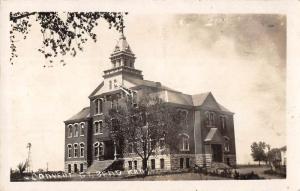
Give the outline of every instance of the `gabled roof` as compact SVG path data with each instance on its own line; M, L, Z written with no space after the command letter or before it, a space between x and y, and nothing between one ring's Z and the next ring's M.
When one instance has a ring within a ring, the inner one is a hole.
M204 92L206 93L196 94L197 95L192 95L193 103L194 106L201 106L204 102L208 96L208 95L212 93L210 92Z
M84 119L90 117L90 107L86 107L84 108L79 112L67 120L65 121L71 121L75 120Z
M193 103L194 106L202 106L207 98L210 96L211 96L211 97L217 105L220 110L225 112L229 112L232 113L232 112L217 102L211 92L206 92L204 93L192 95Z
M224 136L223 138L221 134L218 129L219 128L211 128L204 141L207 142L224 142Z
M102 81L97 87L94 91L93 89L93 91L89 96L89 98L93 96L98 92L101 87L103 87L104 83L104 81Z

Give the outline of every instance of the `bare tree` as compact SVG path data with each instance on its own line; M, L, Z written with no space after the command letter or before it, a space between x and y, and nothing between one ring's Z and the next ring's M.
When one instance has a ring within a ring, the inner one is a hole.
M142 160L142 168L144 172L144 176L148 174L147 162L150 156L155 156L157 147L166 147L165 151L172 149L169 145L177 145L178 141L177 136L176 136L181 127L179 125L180 118L176 109L167 105L160 99L156 97L152 98L146 96L141 99L137 105L133 104L129 101L126 103L126 107L120 107L110 110L109 114L105 116L105 122L110 129L115 139L125 140L127 145L127 154L129 149L132 149L135 155L139 156ZM121 144L122 149L124 152L124 144Z

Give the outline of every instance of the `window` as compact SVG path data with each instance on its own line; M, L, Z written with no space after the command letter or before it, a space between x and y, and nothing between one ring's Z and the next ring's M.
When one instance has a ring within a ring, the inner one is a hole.
M221 129L224 130L226 129L226 117L224 116L220 116L220 119Z
M77 165L78 164L74 164L74 172L77 173L78 172Z
M99 114L103 112L103 99L101 98L97 99L95 101L95 114Z
M151 159L151 169L155 169L155 159Z
M114 88L117 88L118 87L117 82L116 78L115 80L114 78Z
M134 153L133 143L129 143L128 146L128 153Z
M128 169L131 170L132 170L132 161L128 161Z
M186 168L190 168L190 159L188 158L186 158Z
M183 169L184 159L185 158L180 158L180 169Z
M230 146L228 141L226 141L224 146L224 150L227 152L231 151L230 150Z
M104 143L102 142L98 143L100 142L96 142L95 144L94 142L94 156L100 156L104 155Z
M181 140L181 150L184 151L189 151L189 137L185 134L183 134Z
M80 157L84 157L84 143L80 143Z
M186 128L188 127L188 122L187 124L188 116L188 111L183 109L178 109L180 120L181 125Z
M160 168L163 169L164 169L164 159L160 159Z
M74 145L74 157L78 157L78 146L76 142Z
M103 132L103 121L98 121L94 122L94 134L102 134Z
M150 139L149 142L149 151L151 151L155 150L156 146L156 141L152 139Z
M99 156L99 142L96 142L94 145L94 156Z
M80 172L83 172L83 163L81 163L80 166Z
M84 123L81 123L80 126L81 126L80 131L80 135L83 136L84 136L84 127L85 127Z
M109 84L109 88L111 91L112 87L112 81L110 79Z
M211 125L211 126L215 125L215 113L213 112L206 112L207 121L207 125Z
M68 154L68 158L71 158L72 156L72 145L69 144L67 147L69 148L67 148Z
M78 124L75 124L74 127L74 137L78 137L79 133Z
M72 137L72 125L69 125L68 128L68 137Z
M134 164L134 168L137 169L137 161L135 159Z
M159 147L160 149L164 149L165 147L165 138L161 138L159 141Z
M71 173L71 164L68 164L68 173Z

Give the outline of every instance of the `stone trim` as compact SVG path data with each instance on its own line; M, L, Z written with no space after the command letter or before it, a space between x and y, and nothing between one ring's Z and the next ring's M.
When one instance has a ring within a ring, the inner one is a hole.
M77 164L77 169L79 174L80 172L80 164L83 164L83 172L87 172L88 166L88 165L87 161L66 161L64 164L64 170L67 174L68 172L68 166L70 163L71 167L71 173L74 173L74 164Z

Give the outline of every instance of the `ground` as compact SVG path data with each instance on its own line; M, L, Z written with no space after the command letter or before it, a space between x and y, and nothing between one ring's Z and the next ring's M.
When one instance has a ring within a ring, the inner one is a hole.
M62 176L62 172L50 172L46 173L36 173L32 175L27 175L27 181L121 181L119 180L126 181L153 181L157 180L161 181L168 180L229 180L234 178L230 178L212 175L206 175L201 173L187 172L176 173L159 175L150 175L143 178L141 175L135 175L129 176L122 173L121 175L117 173L111 172L113 173L106 173L90 174L92 175L86 174L79 175L77 174L73 174L69 175L65 173L63 178ZM275 175L265 174L264 171L270 169L269 167L265 166L244 166L237 169L240 175L245 174L249 174L252 172L258 176L263 179L282 179L282 177ZM25 181L18 178L18 180L11 180L14 181Z

